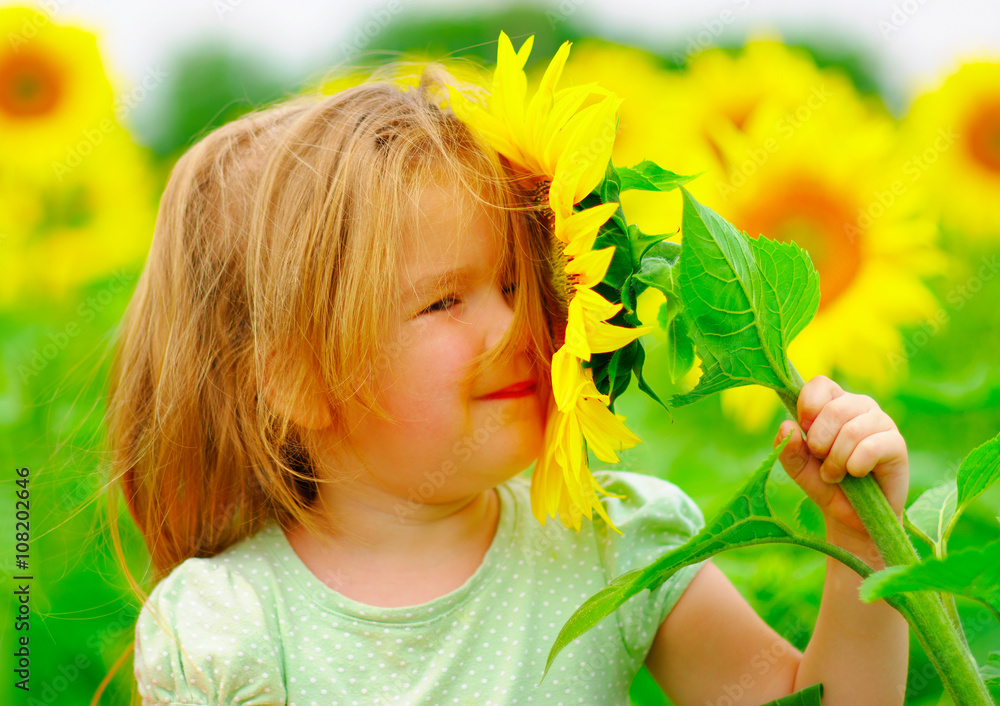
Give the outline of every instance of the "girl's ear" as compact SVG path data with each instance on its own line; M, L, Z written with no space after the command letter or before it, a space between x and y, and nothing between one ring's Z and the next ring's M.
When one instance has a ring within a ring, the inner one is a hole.
M312 430L319 430L329 427L333 420L333 414L325 395L321 392L324 389L319 376L309 357L300 355L285 355L275 352L270 355L264 373L265 377L263 392L266 401L275 411L301 427ZM301 390L296 394L296 386Z

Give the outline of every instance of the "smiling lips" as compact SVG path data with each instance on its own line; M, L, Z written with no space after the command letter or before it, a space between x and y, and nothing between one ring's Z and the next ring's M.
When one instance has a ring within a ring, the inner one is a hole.
M522 397L530 395L534 393L536 388L536 383L532 380L525 380L480 397L479 399L484 400L504 399Z

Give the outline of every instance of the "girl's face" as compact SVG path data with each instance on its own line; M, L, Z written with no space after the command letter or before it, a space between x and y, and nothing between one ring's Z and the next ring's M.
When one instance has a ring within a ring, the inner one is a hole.
M414 226L404 257L403 311L394 337L387 347L390 364L378 366L378 401L397 423L390 423L368 413L350 432L351 441L363 454L371 479L379 488L416 503L447 503L493 487L528 467L541 452L548 396L528 354L528 340L509 364L479 372L466 383L463 378L472 368L473 359L499 342L513 321L509 283L497 270L504 237L493 220L470 196L443 185L430 185L422 191Z

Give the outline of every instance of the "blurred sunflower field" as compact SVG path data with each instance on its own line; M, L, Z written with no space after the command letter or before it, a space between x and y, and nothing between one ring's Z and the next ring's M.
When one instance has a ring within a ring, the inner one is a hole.
M794 44L773 33L747 36L738 45L684 48L683 37L640 49L585 35L570 18L555 22L542 10L515 8L467 19L403 13L366 42L351 62L400 50L428 60L460 55L487 64L501 28L516 39L536 35L529 75L537 75L564 39L574 43L562 84L596 81L623 97L613 162L625 166L649 159L679 174L701 174L687 186L694 196L750 235L795 241L808 251L822 279L819 313L790 346L790 357L806 380L822 373L850 391L872 395L896 422L910 446L911 498L955 474L962 457L1000 428L1000 55L982 56L950 68L891 112L858 47ZM127 704L132 686L130 641L138 606L106 531L111 512L122 518L125 557L137 579L146 575L146 550L125 509L104 503L106 465L100 430L110 345L149 248L160 193L173 162L199 135L259 105L308 89L336 87L324 79L284 76L251 48L221 43L199 45L169 57L135 86L110 74L96 31L55 20L35 9L0 8L0 435L6 497L14 496L15 468L30 469L31 557L20 569L9 550L0 570L11 587L31 575L31 695L4 684L3 703L88 703ZM709 514L721 505L768 452L784 412L772 391L744 386L667 414L642 394L625 395L616 406L645 443L622 454L622 468L665 477L681 486ZM825 559L804 549L771 547L736 550L716 560L762 617L798 648L805 647L818 611ZM623 195L624 212L646 233L674 233L680 225L680 194L631 191ZM951 540L955 549L996 540L1000 497L995 488L969 510ZM960 599L957 604L973 651L980 660L1000 647L1000 626L982 607ZM906 704L937 704L943 690L935 672L914 641ZM673 382L664 364L662 335L648 334L645 377L663 399L687 381ZM633 704L669 704L645 669L631 686ZM778 513L791 513L802 494L778 469L773 500ZM17 597L11 595L1 643L8 660L18 650ZM154 95L158 110L139 132L133 112ZM652 321L660 302L652 295L639 302ZM342 47L330 47L330 66L346 58ZM5 537L14 537L14 517L4 523Z

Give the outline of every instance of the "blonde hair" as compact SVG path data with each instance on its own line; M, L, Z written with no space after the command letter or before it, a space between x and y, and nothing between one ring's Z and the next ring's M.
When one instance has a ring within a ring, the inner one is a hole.
M292 402L319 384L337 422L354 406L385 417L377 403L373 382L380 366L392 366L386 328L399 312L400 255L417 188L432 182L456 183L496 215L507 244L500 265L515 277L514 322L501 342L476 361L477 369L509 359L528 338L534 363L547 372L552 346L547 311L556 304L547 271L548 233L502 159L441 104L442 85L452 78L440 66L430 65L414 89L378 77L330 96L305 96L247 115L207 135L177 161L162 197L150 254L122 322L111 371L106 426L113 476L149 549L156 582L188 557L211 556L259 530L271 517L285 526L295 521L314 531L343 529L312 510L320 478L298 425L262 394L269 375L280 375L282 391Z
M432 183L455 184L495 215L506 242L498 269L518 283L511 300L515 319L502 341L474 361L478 371L526 349L546 379L553 349L549 312L560 304L550 282L548 226L503 160L451 113L443 102L444 85L456 79L439 65L430 64L415 88L379 77L399 69L391 66L359 85L328 96L304 96L249 114L208 134L178 159L161 200L150 253L120 327L110 373L106 426L112 485L118 488L149 549L154 586L187 558L212 556L261 529L271 519L317 531L346 529L314 507L321 478L300 428L279 405L269 404L264 388L276 375L288 404L320 386L337 423L355 407L388 418L376 403L375 374L393 362L386 327L399 316L400 255L419 187ZM125 565L115 511L109 513L115 547L133 589L145 601L146 596Z

